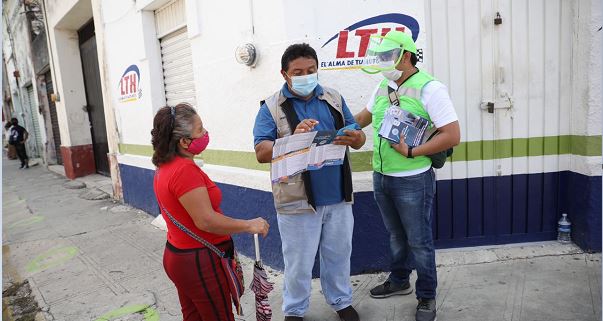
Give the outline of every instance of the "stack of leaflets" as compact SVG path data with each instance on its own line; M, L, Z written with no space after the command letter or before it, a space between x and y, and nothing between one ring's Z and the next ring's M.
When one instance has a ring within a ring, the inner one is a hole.
M406 145L415 147L423 143L426 137L426 133L430 132L431 124L429 120L419 116L415 115L396 106L392 105L386 111L378 135L383 138L395 144L400 143L400 139L401 133L405 138Z
M343 130L361 129L355 123L336 131L316 131L292 135L277 139L273 146L273 152L271 166L271 178L272 182L282 182L287 181L288 177L295 175L307 170L318 170L325 166L342 165L345 155L346 145L334 145L333 141L337 135L344 135Z

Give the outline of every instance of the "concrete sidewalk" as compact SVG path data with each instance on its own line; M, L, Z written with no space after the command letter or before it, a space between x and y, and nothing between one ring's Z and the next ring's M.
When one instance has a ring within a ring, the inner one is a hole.
M181 320L180 308L174 286L165 275L161 264L166 232L151 226L152 217L142 211L116 203L109 199L89 200L81 198L96 186L73 190L69 180L40 166L18 171L18 162L3 158L3 303L11 305L11 311L3 311L4 319L14 320L31 301L15 299L12 292L24 292L26 297L29 290L12 291L11 284L26 284L31 290L31 296L41 309L37 320L152 320L171 321ZM591 321L601 320L601 254L584 254L574 246L549 242L528 245L437 251L439 285L437 301L439 321L454 320L548 321L577 320ZM354 305L364 321L413 320L416 301L413 295L378 300L370 299L368 290L383 281L387 275L383 273L351 277L354 288ZM338 321L336 314L328 308L320 292L320 280L314 280L310 308L305 320ZM282 320L281 306L282 273L269 270L269 277L277 283L270 299L274 309L274 320ZM245 316L237 320L255 320L252 292L247 291L243 299ZM247 284L251 281L252 261L244 258Z

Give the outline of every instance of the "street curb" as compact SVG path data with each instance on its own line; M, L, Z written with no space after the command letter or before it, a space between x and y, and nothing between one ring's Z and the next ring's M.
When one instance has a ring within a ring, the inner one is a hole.
M579 247L572 243L568 244L562 244L556 241L547 241L543 242L509 244L494 246L487 246L464 248L444 249L436 250L436 267L445 267L469 265L492 263L509 261L521 259L527 259L550 256L572 255L585 253Z
M70 178L67 183L71 182L75 182L83 184L89 191L96 191L107 195L107 197L103 197L99 196L91 200L102 199L107 198L114 199L113 195L111 178L101 179L102 181L106 181L106 184L99 184L99 182L89 178L90 177L97 174L93 174L86 176L77 178L72 180ZM67 179L63 166L57 165L49 165L47 167L48 171L52 172L61 176Z

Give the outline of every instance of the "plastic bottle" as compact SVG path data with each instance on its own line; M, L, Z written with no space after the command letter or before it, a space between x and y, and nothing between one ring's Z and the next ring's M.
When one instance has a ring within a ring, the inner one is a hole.
M569 220L567 218L567 214L563 213L562 216L558 222L558 241L562 243L570 243L571 241L571 224Z

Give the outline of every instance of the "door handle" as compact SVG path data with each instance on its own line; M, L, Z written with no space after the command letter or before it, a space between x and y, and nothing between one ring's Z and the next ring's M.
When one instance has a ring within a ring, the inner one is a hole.
M513 103L512 99L508 94L504 94L502 99L496 100L494 102L488 101L484 101L480 103L480 109L483 110L487 110L489 114L490 113L494 113L495 108L496 109L512 109L513 107Z
M490 113L494 113L494 109L495 103L493 102L483 102L481 103L480 104L480 109L483 110L487 110L489 114Z

